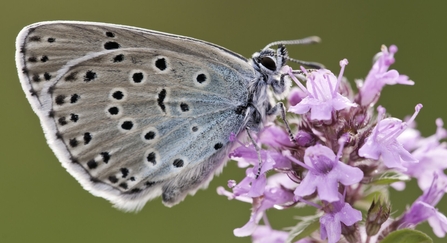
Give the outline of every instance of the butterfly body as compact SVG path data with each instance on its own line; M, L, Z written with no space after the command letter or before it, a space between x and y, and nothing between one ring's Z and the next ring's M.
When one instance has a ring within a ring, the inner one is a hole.
M48 143L67 171L77 179L83 187L94 195L106 198L119 208L128 211L141 209L148 200L161 195L165 204L169 206L177 204L188 194L193 194L200 188L207 186L213 175L220 171L234 143L229 138L233 134L240 135L246 127L257 132L265 121L271 108L266 90L270 85L276 93L283 93L285 84L280 83L279 70L285 63L286 52L282 58L275 57L275 51L266 49L249 60L217 45L191 38L131 27L99 23L63 21L37 23L23 28L18 37L16 59L22 86L34 110L39 117ZM273 61L273 67L267 66Z

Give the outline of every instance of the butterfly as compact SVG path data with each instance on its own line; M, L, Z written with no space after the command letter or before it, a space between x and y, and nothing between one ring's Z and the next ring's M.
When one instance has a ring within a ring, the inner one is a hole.
M288 59L311 67L320 65L289 58L285 44L306 44L319 42L318 37L271 43L248 59L217 45L188 37L127 26L101 23L68 21L50 21L32 24L24 28L19 34L16 41L16 63L22 87L34 111L39 117L47 142L64 167L88 191L113 203L115 207L127 211L140 210L147 201L161 195L163 203L168 206L175 205L191 194L208 185L214 174L220 172L235 142L230 138L232 134L243 136L250 131L259 132L269 116L285 110L281 102L273 106L269 100L269 90L276 94L282 94L287 86L283 69ZM270 47L275 45L279 47L275 50Z

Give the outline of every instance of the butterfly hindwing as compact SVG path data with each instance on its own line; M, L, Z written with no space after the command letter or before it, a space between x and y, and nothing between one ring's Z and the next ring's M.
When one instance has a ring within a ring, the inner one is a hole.
M140 209L146 201L163 193L163 199L166 204L172 205L180 201L189 193L193 193L200 187L205 186L225 158L231 146L230 135L239 133L242 128L245 114L239 107L247 107L248 91L248 82L255 77L251 66L240 56L215 45L185 37L114 25L70 22L47 22L26 27L18 37L17 63L21 70L21 82L29 100L40 119L50 146L64 166L88 191L111 201L118 207L127 210Z

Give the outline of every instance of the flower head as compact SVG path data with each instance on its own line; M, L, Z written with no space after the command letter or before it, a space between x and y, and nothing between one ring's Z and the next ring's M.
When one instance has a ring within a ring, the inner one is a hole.
M252 212L249 221L242 227L234 230L234 234L239 237L252 235L265 211L270 208L276 205L282 205L293 202L293 191L285 187L280 183L277 177L272 177L267 180L265 173L273 168L274 163L271 157L267 156L267 160L262 167L260 176L256 176L254 172L254 168L248 168L246 171L246 177L239 183L235 185L235 181L230 181L229 183L232 187L233 193L227 191L221 187L217 189L220 195L225 195L230 199L234 198L243 201L252 203Z
M299 197L303 197L312 194L316 189L320 200L324 200L328 202L333 202L339 200L338 193L338 183L345 185L351 185L359 182L363 177L363 172L358 168L347 165L340 161L331 149L319 144L308 148L307 147L304 157L305 165L308 169L308 173L296 189L294 194Z
M385 117L385 108L379 106L377 115L374 107L385 84L413 84L406 75L401 75L395 70L388 70L394 59L397 48L393 45L388 49L384 46L364 83L358 82L359 91L357 95L343 76L346 60L340 61L341 69L338 78L328 70L293 70L285 65L278 74L283 78L291 77L299 86L293 89L287 100L289 109L287 116L269 123L258 133L253 135L255 146L238 142L241 146L234 149L230 156L237 161L239 166L245 169L245 177L237 183L234 179L228 181L229 191L219 186L218 193L232 199L250 203L252 210L248 221L245 225L234 230L236 236L252 236L253 242L283 242L296 236L300 237L299 243L321 242L326 239L330 242L338 242L344 235L344 241L376 243L398 228L412 227L427 220L437 236L444 237L447 231L447 218L434 207L446 192L447 176L444 172L446 168L447 145L440 140L447 137L447 130L443 128L442 120L438 119L436 123L438 127L436 134L427 138L422 137L414 120L423 105L416 105L414 115L404 121L391 116ZM392 205L389 196L389 187L404 189L408 177L416 178L424 193L402 216L390 215ZM294 213L287 208L311 207L317 211L315 216L303 217L290 233L272 228L267 217L268 210L278 209ZM365 208L366 204L371 206L363 223L358 224L362 219L362 213L354 207ZM305 87L297 79L306 81ZM236 141L234 134L231 141Z
M443 121L439 119L436 120L437 130L435 134L427 138L417 137L414 142L412 156L420 162L418 163L405 166L408 170L404 173L417 179L419 187L424 191L432 185L433 178L433 174L437 174L440 180L447 181L447 177L443 171L447 168L447 164L444 159L447 158L447 144L439 142L440 140L447 137L447 131L443 127Z
M399 221L399 227L413 227L418 224L426 220L432 228L435 234L439 237L444 237L447 231L447 217L443 214L438 211L435 207L445 193L446 187L446 181L438 181L438 176L435 174L433 178L432 185L428 189L424 191L424 194L417 199L410 208Z
M310 118L313 120L330 120L332 116L332 112L336 111L357 105L349 100L349 99L343 96L338 92L339 84L343 74L344 68L348 63L346 59L340 62L342 69L338 78L331 72L325 69L321 69L310 73L305 70L302 71L307 75L306 88L297 80L293 74L289 74L301 88L307 92L307 97L303 98L299 103L290 107L288 111L298 114L304 114L311 110Z
M406 123L396 118L386 118L378 122L378 123L370 135L366 140L364 145L359 150L359 155L366 158L377 160L381 157L386 167L393 168L398 168L404 171L407 170L403 163L416 163L419 161L411 155L408 151L404 149L402 145L397 141L397 137L406 129ZM418 104L415 109L415 112L410 120L413 120L419 112L423 105ZM384 108L378 107L379 113L384 114Z
M395 62L394 55L397 51L397 47L393 44L389 49L385 46L382 46L382 51L378 54L375 62L372 68L369 73L365 79L364 84L359 84L359 89L360 105L367 106L375 103L380 95L381 91L385 85L392 85L397 84L412 85L415 83L407 78L409 77L405 75L401 75L395 70L388 70L389 67Z
M320 225L321 239L325 239L328 238L328 243L333 243L337 242L340 238L342 229L342 223L347 226L350 226L362 219L362 215L360 211L353 209L351 205L345 202L341 194L338 194L340 200L327 205L324 209L325 213L320 219Z

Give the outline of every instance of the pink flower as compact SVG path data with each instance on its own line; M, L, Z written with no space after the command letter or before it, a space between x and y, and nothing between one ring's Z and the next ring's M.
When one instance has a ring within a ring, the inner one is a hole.
M342 223L347 226L350 226L362 219L362 213L358 210L353 209L351 205L345 202L342 195L338 193L339 200L328 205L325 209L325 213L320 219L320 229L321 239L325 239L328 238L328 243L335 243L340 240Z
M447 169L447 164L445 160L447 157L447 144L439 142L447 137L447 131L443 127L443 123L442 119L436 119L437 130L435 134L427 138L417 137L413 143L412 147L414 150L411 154L420 162L415 164L410 164L406 165L407 171L404 173L418 179L418 184L421 189L425 190L431 186L433 178L433 174L437 174L440 180L444 180L447 181L447 177L444 173L444 170Z
M245 177L238 182L228 180L229 191L219 186L218 193L228 198L250 203L252 208L248 222L241 227L234 229L234 234L239 237L251 235L254 243L282 243L294 236L301 239L297 243L319 242L326 240L331 243L339 241L343 235L347 242L378 242L391 232L404 227L412 227L427 220L437 236L444 237L447 232L447 218L435 208L447 190L447 176L444 172L447 168L447 144L440 140L447 138L447 130L443 128L443 120L437 119L438 128L435 135L425 138L416 130L414 120L423 105L416 105L414 114L405 122L391 116L385 117L385 109L378 106L376 115L374 106L385 84L413 84L408 77L388 68L394 61L395 46L391 46L389 52L385 46L363 84L358 83L359 91L357 95L343 75L347 60L340 61L341 70L338 78L328 70L292 70L287 66L282 66L273 85L278 90L279 84L287 82L286 78L292 78L299 87L293 89L288 98L289 113L265 125L261 132L252 134L257 147L238 142L241 146L233 150L230 157L238 162L239 166L245 168ZM406 181L410 176L416 178L424 193L397 221L391 214L391 204L388 191L390 187L404 189ZM268 221L268 210L278 209L283 210L289 218L299 215L293 211L309 205L317 210L316 215L299 218L300 222L288 232L273 229ZM284 48L277 55L279 61L287 60L318 67L309 63L287 57ZM362 213L353 206L364 207L371 203L363 224L357 224L362 218ZM231 135L231 141L235 141L236 135ZM298 79L306 81L305 87Z
M381 157L385 165L390 168L398 168L404 171L407 169L402 163L416 163L419 161L411 155L397 140L397 138L407 127L406 123L396 118L386 118L379 121L373 130L371 134L366 140L364 145L359 150L359 155L366 158L377 160ZM413 121L423 106L419 103L415 108L415 112L409 122ZM378 116L383 116L385 112L384 108L379 107L378 110L381 115Z
M257 178L254 172L254 168L248 168L246 171L247 176L239 183L235 185L234 181L229 182L229 185L234 186L232 189L233 193L227 191L221 187L218 190L218 194L225 195L230 199L234 198L243 201L252 203L252 212L249 221L242 227L234 230L234 234L239 237L252 235L257 226L259 221L266 210L276 205L282 205L288 203L292 203L294 196L292 190L286 188L279 184L277 177L267 180L265 172L273 168L274 163L271 157L267 157L267 161L262 165L261 173Z
M445 193L446 187L446 182L438 180L438 175L434 174L431 186L424 191L424 194L417 199L416 200L411 207L403 216L399 221L401 227L413 227L422 222L427 220L429 224L432 228L435 234L439 237L444 237L447 231L447 217L443 214L438 211L435 207L438 203Z
M395 62L394 55L397 51L397 47L395 45L391 45L388 52L387 46L382 46L382 52L377 55L378 57L369 73L365 79L364 84L359 84L359 89L360 105L367 106L375 103L380 95L381 91L385 85L392 85L397 84L412 85L415 83L407 78L409 77L405 75L400 75L397 71L393 69L388 71L388 68Z
M317 145L307 148L304 157L305 165L308 169L308 173L296 189L294 193L297 197L303 197L311 194L316 190L320 199L329 202L339 201L338 190L338 183L345 185L351 185L360 182L363 177L363 172L358 168L347 165L340 161L339 160L332 150L322 145L317 144Z
M299 103L290 107L288 111L298 114L304 114L311 110L310 118L313 120L330 120L332 116L332 112L351 107L358 106L347 98L343 96L338 92L339 84L343 74L344 68L348 63L346 59L340 62L341 67L342 67L338 78L331 72L325 69L321 69L316 71L310 72L303 70L307 77L306 88L297 80L294 74L289 71L289 75L298 85L303 90L307 91L307 97L303 98Z

